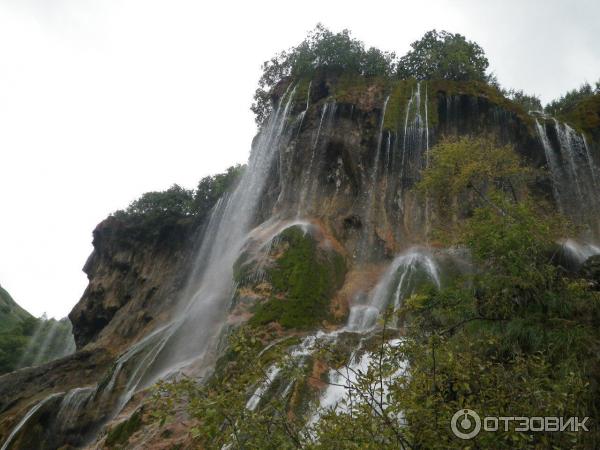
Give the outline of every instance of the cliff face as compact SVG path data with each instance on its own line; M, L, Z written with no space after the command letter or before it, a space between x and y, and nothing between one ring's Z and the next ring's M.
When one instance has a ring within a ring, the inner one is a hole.
M392 258L410 246L425 243L431 217L425 204L412 189L422 169L427 166L430 149L445 135L489 134L514 146L530 166L545 169L548 156L534 118L487 86L476 83L389 81L334 77L324 74L297 84L281 83L274 91L274 100L280 104L255 140L249 166L237 190L221 200L205 223L199 224L191 218L128 222L111 216L94 230L94 250L84 267L90 283L70 315L79 352L47 365L0 377L0 443L37 404L30 420L14 435L11 448L54 448L63 445L81 446L96 441L98 448L107 443L106 429L115 430L113 420L127 419L140 425L135 417L137 405L144 403L144 390L160 375L186 370L191 374L206 373L221 353L226 331L248 321L268 328L277 337L319 329L334 329L346 322L358 330L374 317L363 314L353 322L350 303L363 301L365 296L385 274ZM424 270L429 280L440 281L427 256L410 254L391 263L396 268L411 264ZM552 175L542 170L536 182L539 196L554 202ZM590 136L589 155L597 165L600 149ZM49 414L52 409L72 411L70 418ZM139 446L149 445L143 436L137 436ZM412 287L420 282L418 278L408 280ZM156 439L156 433L146 433L148 439Z
M427 164L429 151L441 137L485 134L496 137L501 144L512 144L530 166L541 168L547 164L544 149L536 131L535 120L518 106L501 97L494 89L480 83L470 83L398 81L392 84L376 81L332 79L326 77L297 85L294 94L295 101L287 138L270 175L261 211L261 220L275 215L282 217L298 215L319 218L344 245L350 255L361 260L389 257L408 245L424 242L428 217L422 199L417 198L412 187ZM538 194L553 202L550 176L541 174L537 180Z
M69 315L78 349L90 344L110 347L117 352L134 342L159 323L166 321L169 317L178 293L184 285L193 247L192 239L197 227L192 219L181 219L166 224L159 222L152 224L131 223L111 217L97 226L93 234L94 249L83 269L90 281L81 299Z
M6 439L19 420L36 404L52 395L57 394L39 410L39 418L29 423L15 440L12 448L56 448L66 443L77 446L85 442L112 409L119 392L110 392L93 400L90 394L102 380L107 383L117 356L155 327L169 319L176 298L188 274L189 259L193 253L195 233L201 233L202 226L191 219L167 218L148 223L140 220L127 220L109 217L94 229L93 251L83 268L90 281L81 299L70 314L78 351L74 354L41 366L23 369L0 377L0 441ZM79 400L79 406L90 406L87 410L75 411L76 419L66 424L57 423L56 412L62 409L63 414Z

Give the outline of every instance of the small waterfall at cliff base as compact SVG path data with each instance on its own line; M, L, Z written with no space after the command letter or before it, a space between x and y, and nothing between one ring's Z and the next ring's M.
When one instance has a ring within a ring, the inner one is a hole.
M60 397L65 394L62 392L58 392L60 393L55 393L48 396L37 403L31 408L14 428L10 434L7 438L0 450L7 450L15 438L19 433L24 426L37 412L49 402Z
M321 394L313 412L308 419L308 425L312 426L318 421L322 411L333 408L345 408L345 401L352 392L360 374L365 373L374 361L375 356L366 343L373 339L381 339L378 335L377 320L388 306L395 309L401 306L402 301L426 283L434 284L438 289L441 285L441 267L428 249L415 247L399 255L390 263L369 295L366 303L351 306L349 317L345 326L330 332L319 331L306 337L297 345L288 349L288 356L294 367L304 367L319 349L326 348L332 349L349 347L353 349L348 355L346 364L340 368L331 368L327 373L327 385ZM279 362L267 367L263 378L257 385L246 403L246 409L255 410L265 401L274 396L284 397L290 392L294 381L287 380ZM391 375L390 380L404 375L407 365L400 365ZM386 339L385 345L397 346L401 344L400 338ZM382 396L387 392L387 383L383 388Z
M588 225L592 230L592 234L598 234L600 230L598 219L600 212L600 195L598 189L600 181L595 163L585 137L577 132L567 124L560 123L555 119L550 120L547 116L537 113L533 113L536 125L536 129L544 150L551 180L554 199L560 211L576 223Z
M430 254L425 250L417 248L413 248L395 258L368 297L368 302L364 304L358 304L351 306L346 330L362 332L372 329L376 324L378 318L389 305L395 310L401 306L403 300L414 293L416 289L425 282L431 282L439 288L441 284L438 265Z
M208 373L216 355L216 345L225 324L225 317L234 292L233 267L248 237L260 199L280 146L289 139L291 130L287 125L295 90L292 85L282 97L280 104L273 112L261 131L250 156L248 166L234 191L222 197L213 208L203 233L188 281L171 321L150 333L131 347L118 358L106 382L93 390L93 395L88 396L88 387L69 394L69 402L73 401L80 405L90 401L112 402L113 408L109 418L118 414L136 392L150 385L156 380L189 368L190 372L199 377ZM64 426L68 426L70 418L64 412Z

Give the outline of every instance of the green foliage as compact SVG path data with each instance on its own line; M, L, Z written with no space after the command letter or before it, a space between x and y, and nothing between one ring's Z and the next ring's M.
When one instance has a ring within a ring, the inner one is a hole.
M523 189L520 201L504 189L487 189L487 201L476 203L471 215L461 223L454 242L468 248L478 271L465 280L458 279L441 291L424 292L407 301L401 313L410 325L408 336L418 350L406 354L411 363L411 380L403 394L408 394L406 416L416 444L428 448L447 448L457 442L448 430L449 419L456 410L463 408L475 409L480 415L563 416L596 417L598 392L593 380L600 364L600 358L593 350L600 342L600 334L595 325L600 317L600 296L589 289L590 283L566 277L552 262L554 241L566 231L561 220L540 210ZM486 149L490 162L483 161L472 146L470 142L441 143L434 151L433 165L424 174L425 185L433 196L445 197L447 191L458 192L468 190L471 184L494 185L500 178L514 178L520 171L516 159L505 154L509 149ZM472 443L480 447L511 448L587 447L597 436L579 433L541 433L526 435L512 431L504 433L483 433Z
M567 122L579 131L584 133L596 140L600 138L600 91L598 89L594 95L582 96L579 100L575 101L567 107L562 108L558 117L562 121Z
M192 204L192 211L197 213L204 211L209 211L223 194L234 187L243 174L244 166L238 165L229 167L224 173L205 177L200 181L196 190Z
M356 74L370 77L391 75L395 69L395 54L372 48L366 49L362 42L351 37L350 31L344 30L338 33L333 33L322 25L318 24L299 45L278 54L270 60L265 62L262 67L263 73L259 81L259 86L254 96L255 101L251 109L255 113L257 123L262 123L270 112L271 107L269 90L279 82L288 77L297 80L304 78L312 78L316 71L323 70L351 75Z
M579 88L569 91L558 99L551 101L545 108L546 112L554 116L559 116L567 112L576 106L581 101L595 94L600 94L600 80L594 88L587 82L582 84Z
M60 353L62 349L56 348L65 342L66 335L71 333L71 327L69 323L62 327L62 322L58 322L53 319L48 320L44 317L38 319L32 316L18 305L4 289L0 286L0 374L6 373L31 364L38 354L42 344L46 343L44 355L40 354L37 363L42 363ZM48 337L52 331L51 338Z
M19 332L19 330L12 330L0 333L0 375L6 373L16 370L18 368L18 364L27 347L28 342L28 338Z
M30 314L19 306L5 289L0 286L0 332L7 331L24 320L32 318Z
M131 417L113 427L109 432L106 439L106 445L110 448L127 448L126 445L131 435L133 435L142 425L142 415L141 410L138 409L133 413Z
M274 360L282 360L282 347L278 345L271 346L267 352L263 347L262 339L266 337L257 329L246 327L239 330L229 336L229 351L216 366L222 367L217 376L203 383L190 379L183 379L175 383L159 382L154 391L154 418L163 424L172 418L172 413L176 405L183 401L187 404L189 414L197 422L189 431L201 449L220 449L230 443L233 448L280 449L299 448L304 435L303 424L300 419L288 413L287 399L276 396L268 399L263 397L260 408L250 412L245 406L251 393L262 383L268 380L267 370ZM292 382L298 377L297 368L287 366L283 360L280 365L286 379Z
M493 138L487 137L468 138L470 137L444 139L432 149L430 166L422 175L422 179L416 188L432 200L438 217L439 231L456 237L457 231L453 229L457 218L471 215L475 207L490 206L504 214L505 202L498 199L507 194L512 202L516 202L526 195L527 183L532 172L523 165L511 146L498 146Z
M398 69L398 75L402 78L415 78L419 80L442 79L461 81L469 81L473 80L484 81L488 80L486 73L489 63L482 48L474 42L466 40L464 36L443 31L430 30L421 39L411 44L412 50L399 60Z
M161 225L168 225L181 219L192 218L201 221L209 214L210 210L224 193L234 188L243 172L244 166L238 165L227 168L226 172L212 176L204 177L199 183L196 191L183 188L176 184L164 191L156 191L145 193L138 199L134 201L124 210L118 210L112 215L120 219L124 220L153 232L157 232Z
M518 104L527 112L532 111L542 111L543 109L540 98L535 95L531 95L527 94L522 90L509 89L511 90L503 90L502 92L504 96L508 98L512 101Z
M341 285L345 272L345 264L343 259L338 253L325 257L317 253L317 244L311 236L305 233L298 227L292 227L282 232L281 243L287 247L282 256L276 260L276 265L268 271L268 276L273 287L273 296L268 301L258 305L250 324L261 325L276 321L286 328L308 329L319 326L323 320L330 318L329 309L329 303L333 294Z
M600 357L595 350L600 343L600 333L596 325L600 317L600 297L589 282L568 277L554 265L552 257L555 239L564 232L562 221L541 211L522 189L518 201L509 190L498 188L498 181L507 178L527 178L511 149L486 144L484 139L444 142L434 149L433 163L425 172L422 188L436 198L445 198L448 192L465 194L475 184L487 187L472 205L471 215L460 221L452 241L469 249L477 271L464 278L457 278L441 290L426 288L406 301L399 313L405 324L405 338L400 346L383 345L379 358L373 358L367 371L360 373L353 384L355 396L349 411L329 413L318 424L319 442L326 448L456 448L466 444L452 435L449 425L452 415L460 409L469 408L484 416L557 416L598 417L598 387L595 381L600 365ZM482 433L467 444L474 448L591 448L596 446L599 437L596 428L590 433L519 433L512 429L508 432ZM410 376L390 376L390 371L404 363L410 363ZM444 205L457 215L456 202ZM337 436L343 436L350 441L340 446ZM385 398L385 409L374 399ZM393 419L400 413L404 419L403 423Z
M183 188L176 184L164 191L155 191L144 193L141 197L130 204L125 212L130 215L136 216L159 217L167 215L188 216L193 213L192 205L194 197L192 191Z
M44 363L67 354L70 349L70 344L74 344L72 340L72 326L68 319L56 320L43 317L39 319L29 316L14 324L11 328L0 332L0 374L10 372L20 368Z

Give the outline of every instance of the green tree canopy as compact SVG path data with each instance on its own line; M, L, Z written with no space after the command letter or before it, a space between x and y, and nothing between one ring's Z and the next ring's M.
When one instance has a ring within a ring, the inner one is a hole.
M194 211L208 211L225 192L234 186L241 175L243 171L244 167L239 165L229 167L225 172L213 176L209 176L202 178L198 185L192 206Z
M486 71L489 63L482 48L475 42L467 40L464 36L444 31L439 32L435 29L428 32L419 40L411 44L412 50L399 60L398 69L399 76L403 78L413 77L420 80L435 79L444 79L460 81L467 81L474 80L487 81Z
M367 76L388 76L394 73L396 60L395 53L385 52L373 47L367 49L362 42L352 37L350 31L345 29L337 33L332 32L319 23L300 44L278 54L262 65L263 73L259 81L259 86L255 94L252 110L256 115L257 123L262 123L270 111L270 98L269 93L272 87L287 76L296 79L304 77L312 77L317 70L323 69Z
M164 191L155 191L144 193L140 198L135 200L124 210L118 210L112 215L122 219L133 218L139 223L145 223L150 226L157 225L157 221L161 223L166 223L170 220L191 217L201 220L206 216L217 201L225 192L233 188L243 171L244 166L238 165L229 167L224 173L202 178L196 190L184 188L176 184Z
M540 98L535 95L529 95L522 90L510 89L508 90L502 90L503 95L506 97L522 106L525 111L542 111L543 109Z
M584 83L578 88L569 91L558 99L551 101L545 108L546 112L555 116L565 113L573 108L582 100L596 94L600 94L600 79L593 88L588 82Z
M132 215L149 215L158 216L168 214L174 214L183 216L187 216L193 214L192 205L194 197L193 191L183 188L175 184L165 191L154 191L145 193L138 199L132 202L127 209L126 212Z

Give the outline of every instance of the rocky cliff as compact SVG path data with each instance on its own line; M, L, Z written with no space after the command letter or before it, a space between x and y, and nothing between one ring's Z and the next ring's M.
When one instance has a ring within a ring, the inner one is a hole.
M70 315L78 350L75 354L43 366L17 371L0 378L0 442L10 440L10 448L108 447L115 445L144 448L172 441L173 431L152 423L144 408L146 389L161 377L183 372L194 375L211 373L218 359L217 370L223 370L224 336L239 325L248 322L265 328L265 344L318 329L336 330L346 322L351 330L363 330L373 319L366 304L355 318L350 309L388 275L389 265L422 268L428 281L441 282L427 255L410 253L402 259L393 259L412 246L427 243L432 213L413 188L429 158L431 149L442 137L486 134L512 146L537 173L535 183L536 194L547 202L560 203L552 189L558 182L550 164L552 152L560 153L582 131L586 133L575 155L564 154L558 165L574 168L561 176L576 178L581 190L569 195L569 202L580 202L573 211L598 207L598 197L581 191L595 179L595 167L600 166L600 150L595 129L575 122L569 131L545 117L535 117L484 83L394 81L320 73L311 80L281 82L272 92L276 108L255 139L249 165L237 189L224 195L204 221L182 218L150 222L108 218L94 230L94 250L84 267L90 283ZM597 236L600 215L590 214L581 223L587 238ZM460 259L439 250L439 261L460 272ZM311 368L317 378L327 370L315 363ZM423 281L416 276L406 282L414 287ZM181 433L180 443L186 443L187 434Z

